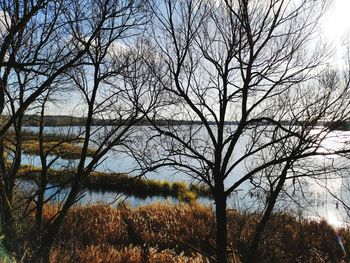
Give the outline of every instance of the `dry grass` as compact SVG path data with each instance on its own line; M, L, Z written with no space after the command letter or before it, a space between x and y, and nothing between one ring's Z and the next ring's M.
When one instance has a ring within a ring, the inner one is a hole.
M51 141L49 142L45 142L44 147L44 152L49 154L58 156L64 159L76 159L80 158L81 153L82 149L81 146L78 145L74 143L62 142ZM23 152L27 154L35 155L39 155L40 153L39 142L38 140L27 140L22 143ZM87 156L91 156L94 154L95 150L91 148L89 148L87 152Z
M152 205L134 209L124 206L114 208L101 204L84 207L75 207L69 213L59 234L56 246L52 249L51 262L141 262L159 263L176 262L206 262L203 256L194 253L189 249L184 253L180 245L180 240L188 242L193 244L201 233L194 231L196 223L202 225L210 214L210 210L201 206L175 205L157 203ZM57 212L53 206L48 206L44 217L49 218Z
M195 203L188 205L175 205L167 203L157 203L132 209L122 205L116 208L100 204L89 206L75 207L69 213L52 251L51 262L173 262L207 262L204 256L197 254L189 247L194 247L208 254L213 255L213 249L211 245L215 231L214 227L213 214L211 209ZM324 221L319 222L303 220L299 220L288 214L275 214L271 220L263 236L259 249L260 262L279 262L283 263L296 262L339 262L342 254L335 240L336 231ZM243 262L248 253L249 243L255 226L259 218L257 214L247 214L229 211L229 240L231 248L238 250L237 256L241 258ZM343 228L340 232L347 250L349 248L349 233ZM55 213L55 207L47 207L45 217L48 218Z
M207 238L207 228L201 230L198 226L204 226L211 217L211 210L198 204L188 205L185 204L175 205L167 203L153 203L155 204L135 208L131 208L127 206L122 206L115 208L103 204L99 204L88 206L78 206L71 209L65 221L63 228L58 237L60 241L79 244L84 246L102 244L109 244L122 247L130 244L142 246L146 244L152 247L156 246L163 249L172 248L182 250L179 246L180 241L197 245L205 245L207 241L199 242L199 237ZM56 208L48 205L45 209L45 218L49 219L57 212Z
M127 225L122 218L122 211L119 209L113 209L112 207L104 205L92 205L94 206L82 207L77 207L72 209L65 221L63 229L60 233L59 239L76 243L83 246L103 244L120 245L126 245L128 241ZM51 215L55 212L53 208L50 210ZM48 213L45 217L51 217Z
M59 247L55 247L52 251L51 256L51 263L73 262L96 263L203 263L207 262L204 257L198 254L194 254L190 256L180 255L171 250L160 250L156 248L145 249L139 246L129 246L118 250L111 246L105 245L93 245L82 248L78 248L72 253Z

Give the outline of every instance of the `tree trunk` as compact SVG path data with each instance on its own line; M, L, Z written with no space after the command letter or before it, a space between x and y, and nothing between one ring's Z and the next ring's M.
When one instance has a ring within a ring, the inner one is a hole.
M36 260L35 262L41 263L45 263L49 262L50 256L50 252L53 245L58 232L65 217L66 213L66 211L64 211L64 217L63 215L59 215L59 217L63 219L61 220L56 221L54 223L50 225L50 227L46 233L45 234L41 234L41 238L38 249L35 256L34 260Z
M80 174L80 176L76 175L76 180L73 184L70 192L68 196L66 201L63 206L60 213L57 216L52 222L44 235L41 236L41 241L40 246L38 252L38 260L37 262L41 263L45 263L49 262L50 254L51 249L54 243L55 239L66 216L68 211L75 202L77 195L81 192L80 185L80 177L84 175Z
M35 226L36 236L35 240L38 245L41 243L41 240L43 228L43 212L44 196L44 192L40 188L38 195L38 199L36 207L35 222Z
M259 262L259 260L257 256L258 247L264 230L270 218L278 197L281 191L286 180L287 173L293 161L289 160L288 160L281 174L277 185L274 191L272 192L268 201L268 204L263 215L263 216L255 230L254 236L249 249L249 254L247 257L246 262L248 263L252 263Z
M225 194L222 192L217 194L215 198L216 216L216 254L217 262L223 263L227 263L228 262L227 251L227 224L226 203L226 198Z
M50 262L50 254L51 248L52 246L50 241L50 245L46 245L42 243L34 258L32 262L39 263L46 263Z
M272 212L274 205L274 204L269 203L269 204L261 220L255 230L254 236L249 249L249 253L245 262L250 263L260 262L259 261L257 257L258 245L259 247L260 240L264 230Z

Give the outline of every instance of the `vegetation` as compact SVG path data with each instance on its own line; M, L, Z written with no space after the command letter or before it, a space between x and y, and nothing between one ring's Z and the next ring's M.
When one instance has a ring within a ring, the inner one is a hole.
M132 145L140 163L151 169L168 165L204 182L211 190L215 202L216 224L216 262L228 263L228 244L227 197L244 184L256 189L265 195L261 220L256 226L251 244L249 262L259 263L258 247L277 200L290 184L302 186L303 177L323 178L342 169L341 165L325 161L317 168L313 157L321 154L319 150L332 129L326 126L317 127L322 120L337 123L350 119L349 72L344 73L345 77L335 70L325 69L324 62L329 60L327 46L313 42L318 36L318 24L327 6L327 0L316 1L306 0L297 1L279 0L260 1L256 0L223 0L218 6L215 1L163 0L151 10L155 13L151 26L150 36L155 46L155 52L163 63L161 67L157 65L151 68L165 94L163 103L168 106L146 116L152 125L152 136L145 136L143 148ZM188 125L180 127L169 122L169 126L161 126L155 121L166 116L171 119L201 120L201 125ZM350 144L344 142L340 148L322 152L323 156L349 153ZM234 120L237 125L230 125Z
M345 121L338 123L325 123L325 125L330 127L335 130L348 131L350 130L350 123L347 119L347 121Z
M215 218L211 209L196 203L175 205L164 203L156 203L150 205L132 208L125 204L121 204L116 208L102 204L98 204L87 206L76 206L70 210L58 235L50 256L51 262L82 262L86 263L99 262L124 263L163 262L195 262L202 263L207 262L207 256L212 257L215 252L211 243L215 237ZM273 215L263 235L263 239L258 250L260 263L283 263L308 262L312 263L331 262L339 262L343 254L336 241L336 231L324 221L311 221L304 219L299 219L287 213L278 213ZM254 231L255 225L259 220L259 215L239 212L232 210L228 214L228 233L230 248L237 248L237 250L231 250L230 258L235 257L237 262L244 262L248 252L249 243ZM347 252L350 252L350 238L347 229L341 229L337 231L342 238ZM44 216L47 221L57 212L57 207L51 206L46 206ZM18 246L22 248L26 246Z
M14 258L10 255L9 254L6 250L3 244L1 242L0 245L0 262L3 263L14 263L16 262ZM1 237L1 241L3 238L5 237Z
M72 127L76 126L80 127L84 126L85 122L86 122L86 118L82 117L77 117L65 115L46 115L44 118L44 127ZM159 119L156 121L158 125L163 126L171 124L174 125L186 125L197 124L199 125L203 123L200 121L178 120ZM40 115L24 115L24 127L38 127L40 124ZM96 118L92 120L92 124L95 126L113 125L119 122L119 119L100 119ZM152 124L145 119L136 124L138 126L148 126ZM10 116L2 116L2 119L6 120ZM233 121L227 124L237 124L237 122ZM211 122L211 124L215 125L215 122Z
M43 135L43 146L44 154L50 155L54 155L64 159L79 159L81 155L82 149L82 144L81 146L82 138L75 134L48 133ZM22 144L21 145L23 153L31 155L40 155L40 141L39 143L40 134L36 132L24 130L21 133ZM6 147L12 151L16 150L11 142L16 140L16 136L13 131L9 131L6 135ZM86 154L90 157L94 155L95 149L89 147Z
M81 155L82 147L82 146L71 143L59 141L53 141L45 143L44 147L44 151L50 155L55 155L60 157L64 159L79 159ZM35 155L39 155L40 151L39 142L36 140L26 140L28 141L24 141L22 145L24 154L28 154ZM90 147L87 151L87 156L93 156L95 152L95 150L91 148Z
M14 217L18 204L14 198L16 183L21 166L22 151L38 153L42 171L37 181L36 200L33 210L35 214L35 238L29 249L38 256L32 261L47 263L51 246L67 212L76 201L83 190L82 183L112 148L123 144L133 131L132 126L139 122L149 111L153 111L157 101L155 94L159 91L154 82L150 85L146 64L141 55L147 52L143 45L139 48L135 45L150 17L147 1L100 1L92 0L80 1L32 0L0 1L1 21L0 62L1 66L0 79L0 192L0 218L4 233L6 246L9 251L16 249L16 243L11 244L10 239L16 236L16 226L18 218ZM57 217L43 226L43 207L52 197L47 198L44 194L48 186L48 171L59 158L47 158L51 153L69 158L77 157L77 168L72 181L68 196ZM68 141L62 140L45 143L44 134L47 112L52 107L70 104L61 102L66 99L77 106L69 109L64 109L66 114L82 116L79 124L83 126L83 132L79 146L63 145ZM25 114L36 114L39 131L38 146L22 139L22 129L29 121ZM102 127L94 127L94 119L104 118L113 119L112 126L105 122ZM133 48L126 50L115 48L127 39ZM15 132L14 140L7 146L6 135L11 130ZM97 151L92 158L90 148L93 141ZM56 151L47 149L57 142Z
M199 196L208 197L210 196L210 192L208 188L200 184L191 183L188 187L185 182L171 182L134 177L124 173L107 173L94 171L87 177L83 183L86 188L91 190L112 191L120 192L139 197L144 197L157 195L166 197L171 196L178 198L180 200L189 202L194 200ZM70 169L64 170L59 170L49 169L48 174L49 182L61 185L67 185L73 180L75 171ZM30 165L23 165L20 170L18 175L24 179L33 179L37 180L39 177L41 172L41 168Z

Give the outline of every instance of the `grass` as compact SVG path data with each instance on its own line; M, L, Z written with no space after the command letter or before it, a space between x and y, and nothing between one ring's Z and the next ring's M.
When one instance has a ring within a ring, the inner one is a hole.
M49 155L55 155L60 157L64 159L76 159L80 158L82 149L81 145L78 144L83 141L75 134L68 134L68 135L56 133L48 133L44 135L44 151L45 153L49 152ZM40 155L39 141L39 137L38 133L31 131L24 130L22 133L22 148L24 153L31 155ZM15 141L15 135L14 131L9 131L6 135L6 144L9 149L11 149L14 147L12 142ZM91 156L95 153L95 149L89 148L87 152L87 156Z
M214 253L212 244L215 232L213 212L210 208L195 203L175 205L167 203L154 203L154 204L133 208L123 204L116 208L101 204L86 206L76 206L70 211L63 225L51 254L51 262L76 262L147 262L151 263L156 262L207 262L205 257L199 254L190 247L194 247L210 255ZM319 222L300 219L285 213L278 213L273 216L264 233L258 252L261 263L275 263L304 262L308 263L329 262L339 262L342 254L335 240L336 231L324 221ZM236 251L235 255L243 262L248 252L249 242L260 216L256 214L242 213L233 210L228 213L228 232L230 248ZM350 252L349 230L340 228L339 232L343 239L347 252ZM47 206L45 210L45 219L49 220L56 211L57 207Z
M50 151L48 155L55 155L60 157L64 159L79 159L81 155L81 150L82 150L81 146L74 143L62 142L50 141L52 142L45 142L44 147L44 152L46 152ZM39 141L35 140L28 140L23 142L22 147L24 153L26 154L35 155L40 155ZM93 156L95 150L91 148L89 148L87 152L87 156Z
M146 253L144 247L140 246L131 246L120 249L116 249L115 247L106 245L104 246L92 245L87 247L77 248L72 256L67 255L66 251L55 248L52 253L51 260L52 263L73 262L96 263L142 263L146 262L151 263L176 263L174 262L183 263L202 263L206 262L203 257L197 254L190 256L179 255L171 250L160 250L156 248L147 248ZM69 261L72 257L74 261Z
M210 193L209 189L202 185L191 184L188 186L183 182L171 182L156 180L149 180L142 178L136 178L124 173L114 173L92 172L90 175L84 182L85 188L92 190L121 192L143 198L150 196L162 196L166 197L171 196L178 198L180 201L191 202L195 200L198 196L209 197ZM63 185L69 183L74 175L74 170L59 170L49 169L48 174L49 182ZM20 170L19 176L25 179L36 179L39 177L41 168L29 165L23 165Z
M191 206L181 205L174 206L169 204L163 204L157 203L149 206L132 209L127 206L121 206L118 208L114 208L100 204L91 206L80 207L76 207L70 211L63 228L59 234L56 244L51 254L51 262L66 262L70 258L75 262L131 262L135 263L142 262L196 262L200 263L205 262L204 257L192 251L182 251L181 247L175 239L180 238L192 243L195 241L195 236L199 235L198 231L191 231L196 229L194 225L203 225L208 217L211 210L203 209L199 206L193 214L196 205ZM44 217L48 219L55 213L55 209L50 207Z
M153 180L141 178L136 179L133 177L124 173L119 174L113 173L110 174L106 173L97 172L93 172L90 176L87 184L88 188L93 189L107 190L123 192L127 192L133 195L142 197L143 196L155 195L162 196L171 196L178 197L180 200L189 201L193 200L197 198L197 196L210 196L210 192L209 189L201 185L190 184L188 187L185 182L174 182L172 183L167 181Z

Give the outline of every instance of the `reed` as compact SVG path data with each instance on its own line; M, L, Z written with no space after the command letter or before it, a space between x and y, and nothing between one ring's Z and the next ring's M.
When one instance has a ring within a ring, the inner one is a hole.
M168 203L155 203L153 204L134 208L124 205L114 208L101 204L74 207L69 213L58 236L56 243L51 255L52 262L65 262L71 255L73 262L207 262L205 256L199 254L191 248L195 247L209 256L215 254L211 245L215 233L213 212L210 208L196 203L175 205ZM336 241L336 231L323 220L317 222L298 218L288 213L275 213L271 219L264 234L259 249L260 263L277 262L281 263L308 262L318 263L325 262L339 262L343 255ZM228 229L230 249L234 252L238 262L243 262L249 251L249 244L257 222L260 218L259 214L244 213L232 210L228 213L229 221ZM347 228L337 230L342 237L347 253L350 253L349 233ZM46 221L54 214L55 209L47 207L45 215Z

